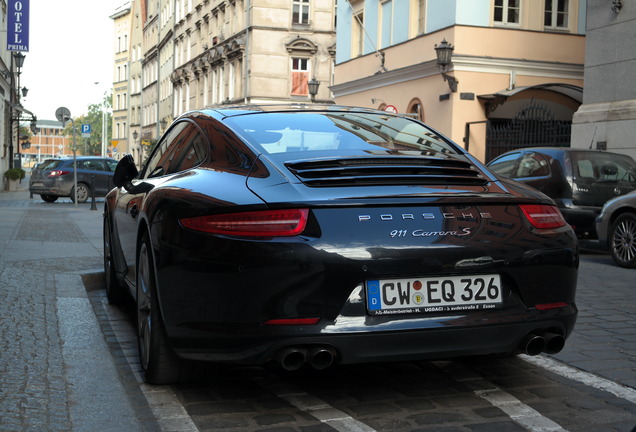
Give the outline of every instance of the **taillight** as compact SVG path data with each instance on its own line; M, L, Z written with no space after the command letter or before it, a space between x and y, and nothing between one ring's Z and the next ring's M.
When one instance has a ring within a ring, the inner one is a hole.
M567 225L560 211L556 207L548 205L520 205L520 207L527 219L535 228L544 229L557 228Z
M53 170L48 173L48 177L57 177L69 174L70 172L71 171L63 170Z
M308 216L308 209L287 209L283 210L270 210L216 215L212 215L181 219L182 225L187 228L199 231L217 234L240 236L264 236L268 237L283 236L293 236L301 234L305 228Z

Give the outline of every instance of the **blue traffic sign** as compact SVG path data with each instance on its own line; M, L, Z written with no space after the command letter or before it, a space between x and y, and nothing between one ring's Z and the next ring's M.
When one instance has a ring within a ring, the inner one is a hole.
M90 124L82 124L81 128L82 134L90 134L92 131L92 125Z

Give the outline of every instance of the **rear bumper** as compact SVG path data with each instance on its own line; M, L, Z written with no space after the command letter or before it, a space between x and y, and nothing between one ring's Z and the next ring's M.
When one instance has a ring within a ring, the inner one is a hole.
M47 195L60 196L70 196L73 184L67 184L67 182L60 182L52 181L54 182L40 181L32 181L29 185L29 190L31 194L41 195L43 194Z
M596 238L597 236L595 224L596 219L600 213L601 208L588 208L560 208L560 210L568 224L570 224L579 238Z
M240 343L235 335L231 335L232 344L224 344L228 339L222 337L216 340L217 346L204 349L176 349L177 354L185 358L200 360L241 364L262 364L277 358L279 353L288 349L310 350L315 347L327 348L333 351L337 364L352 364L378 362L446 359L469 356L495 354L512 354L520 351L525 338L529 334L555 333L567 338L573 329L577 315L576 306L570 305L549 317L526 322L510 323L468 328L432 328L419 330L341 334L317 334L300 337L292 336L268 337L264 335L256 337L245 336Z

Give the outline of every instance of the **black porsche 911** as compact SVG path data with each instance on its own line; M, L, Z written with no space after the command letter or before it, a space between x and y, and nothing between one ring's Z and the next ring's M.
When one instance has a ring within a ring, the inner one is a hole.
M463 356L554 353L562 349L576 321L577 239L550 198L520 183L495 177L476 159L436 131L415 120L384 112L352 107L279 105L232 107L191 112L181 115L160 139L140 173L129 155L120 161L114 176L116 187L106 197L104 217L104 258L108 300L115 304L131 296L136 302L140 358L148 383L167 383L187 379L195 360L251 365L274 362L289 370L310 366L320 370L335 364L451 358Z

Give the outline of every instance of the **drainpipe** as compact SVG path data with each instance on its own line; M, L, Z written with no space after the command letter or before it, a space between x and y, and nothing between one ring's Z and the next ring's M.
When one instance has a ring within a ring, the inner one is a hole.
M244 103L248 104L249 86L249 73L250 69L249 54L249 42L251 35L251 30L250 32L251 24L251 0L246 0L245 28L245 38L244 61L244 70L243 74L244 80L244 84L243 88L244 94Z

